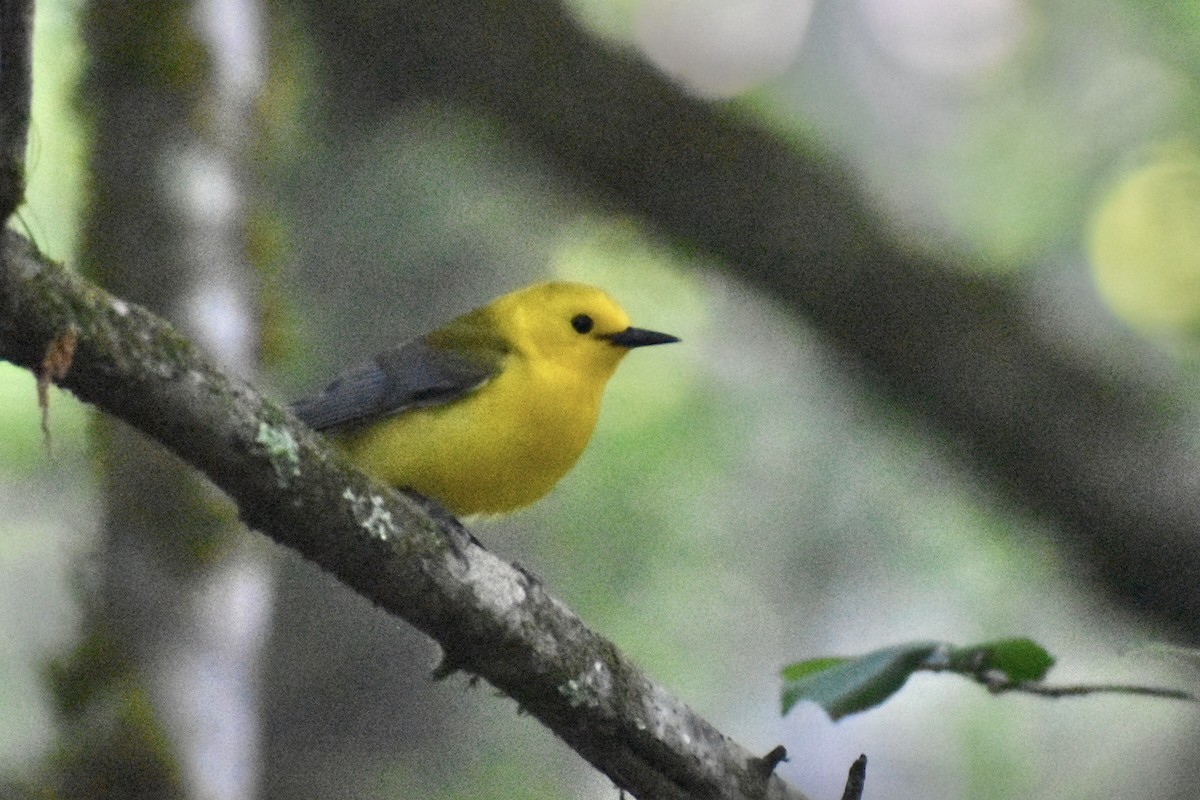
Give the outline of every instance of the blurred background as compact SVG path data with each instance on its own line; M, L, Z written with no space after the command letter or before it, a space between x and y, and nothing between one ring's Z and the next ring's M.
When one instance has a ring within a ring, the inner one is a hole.
M988 694L953 676L917 677L883 707L833 723L811 705L779 717L779 669L790 662L928 638L964 644L1029 635L1059 657L1053 681L1200 687L1193 648L1200 642L1200 363L1200 4L1054 0L597 0L427 3L212 0L155 3L38 1L28 203L18 222L45 250L120 294L168 315L226 364L282 401L314 388L341 368L518 286L552 277L605 286L640 325L680 335L684 344L629 357L609 387L598 432L580 464L546 500L511 517L472 524L481 541L525 568L717 727L757 753L786 745L782 776L814 798L838 798L852 759L869 755L866 798L1193 798L1200 779L1200 715L1191 704L1112 696L1053 701ZM434 684L435 646L299 558L241 527L227 502L169 454L59 393L52 397L46 447L30 374L0 364L0 750L5 796L249 798L615 798L616 788L505 699L458 676Z

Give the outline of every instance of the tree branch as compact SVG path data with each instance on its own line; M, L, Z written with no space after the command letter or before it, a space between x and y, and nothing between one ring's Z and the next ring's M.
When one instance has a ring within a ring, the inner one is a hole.
M227 377L165 321L74 276L38 255L23 237L6 230L0 256L0 358L39 372L49 346L67 331L75 331L74 359L56 384L143 432L200 470L236 502L244 521L323 567L365 597L436 639L445 652L445 666L482 677L515 700L622 788L641 798L804 798L754 758L646 676L611 643L590 630L535 579L488 553L456 522L365 478L286 412L245 383Z

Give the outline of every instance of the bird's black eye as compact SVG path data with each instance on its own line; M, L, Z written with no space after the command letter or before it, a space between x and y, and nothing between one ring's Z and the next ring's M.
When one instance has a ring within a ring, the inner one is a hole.
M572 318L571 323L574 330L581 334L585 334L589 332L593 329L594 323L593 319L589 315L583 314L578 314Z

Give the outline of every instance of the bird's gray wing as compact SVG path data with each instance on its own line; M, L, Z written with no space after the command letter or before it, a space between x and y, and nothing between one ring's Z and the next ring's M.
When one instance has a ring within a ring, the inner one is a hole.
M323 431L360 424L409 409L445 404L478 389L499 371L506 352L490 347L450 350L432 346L425 336L380 354L366 364L342 374L317 394L295 401L290 408L298 418L316 430Z

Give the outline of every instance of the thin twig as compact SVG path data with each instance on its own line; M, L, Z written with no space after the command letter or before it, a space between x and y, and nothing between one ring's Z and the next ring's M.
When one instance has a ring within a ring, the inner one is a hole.
M1121 694L1164 698L1197 702L1200 698L1194 693L1178 689L1122 684L1070 685L1049 685L1036 682L1012 682L976 676L976 679L990 691L997 694L1012 692L1018 692L1053 698L1091 695L1092 694Z

